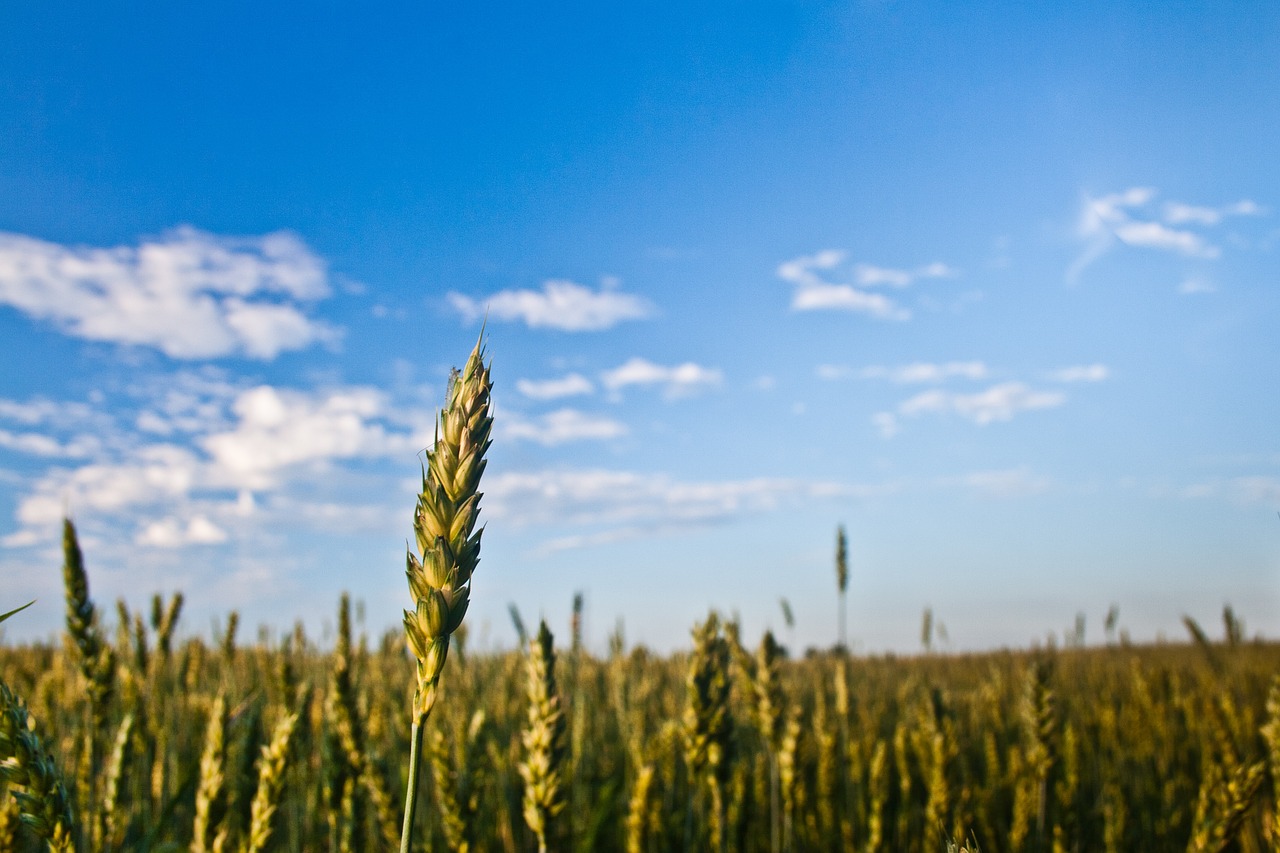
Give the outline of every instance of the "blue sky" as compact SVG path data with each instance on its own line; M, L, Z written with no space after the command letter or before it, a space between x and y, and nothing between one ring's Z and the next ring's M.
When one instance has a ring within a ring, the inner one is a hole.
M677 648L710 606L740 614L749 637L770 626L797 648L835 639L834 530L844 523L850 538L849 637L860 651L917 649L922 609L931 607L955 650L1042 642L1084 613L1091 642L1113 603L1133 638L1180 637L1184 612L1213 627L1229 602L1252 632L1280 633L1280 346L1280 183L1273 160L1280 129L1280 11L1271 4L927 4L880 2L517 5L135 4L113 9L34 4L5 11L0 40L0 601L39 603L5 628L9 637L50 636L62 622L57 525L68 509L81 528L96 599L144 605L153 591L187 593L186 631L206 632L234 607L248 626L325 628L343 589L364 602L368 631L394 626L408 597L402 573L418 470L451 365L464 361L487 312L497 428L481 504L488 527L469 620L478 645L510 645L509 602L565 631L574 590L586 592L588 640L599 647L620 618L629 642ZM795 609L796 628L783 626L781 597Z

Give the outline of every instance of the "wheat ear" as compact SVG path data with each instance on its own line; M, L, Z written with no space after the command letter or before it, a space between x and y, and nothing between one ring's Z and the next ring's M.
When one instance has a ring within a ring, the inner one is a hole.
M90 724L84 735L83 756L77 786L85 804L97 801L97 778L94 774L100 763L101 749L108 727L108 706L113 696L115 684L115 658L113 649L103 638L96 609L90 597L88 579L74 524L68 519L64 519L63 538L64 563L63 572L67 610L66 620L68 635L75 648L80 668L87 685ZM97 846L102 828L99 814L87 814L84 827L91 846Z
M482 529L476 530L480 499L479 482L486 465L485 454L491 443L490 370L485 364L482 342L478 340L461 372L452 374L438 422L434 446L427 451L420 492L414 516L415 541L421 556L408 552L406 573L415 608L403 614L408 645L417 659L416 686L412 702L411 753L401 845L401 853L409 853L416 806L423 727L438 697L439 683L452 634L460 625L468 607L471 578L478 562Z
M225 733L227 722L226 698L219 692L211 709L199 771L199 781L196 793L192 853L205 853L221 851L225 846L227 829L222 826L226 799L226 752Z
M518 769L525 782L524 809L525 821L535 833L541 853L546 852L551 819L564 809L562 777L565 771L565 750L564 745L566 724L557 693L555 674L555 657L552 635L543 620L536 639L531 642L528 663L528 692L529 704L527 725L522 737L527 756Z
M4 682L0 680L0 781L26 789L15 793L21 820L47 841L50 849L59 853L75 853L74 828L69 797L55 763L32 730L27 709Z
M266 849L273 830L273 819L279 804L284 781L284 774L299 713L284 716L276 726L270 743L263 746L260 759L258 787L252 802L249 837L244 853L260 853Z
M724 831L723 786L730 768L733 722L730 711L730 686L729 670L731 654L730 642L725 638L718 615L712 613L704 623L693 630L695 645L686 680L687 705L684 716L684 745L685 761L693 785L705 791L709 799L710 849L717 851L724 850ZM686 846L693 846L691 812L686 829Z

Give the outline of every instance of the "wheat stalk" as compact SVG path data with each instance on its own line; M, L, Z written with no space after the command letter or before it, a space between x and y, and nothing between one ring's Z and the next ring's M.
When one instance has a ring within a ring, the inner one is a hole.
M219 692L211 708L199 770L199 781L196 793L192 853L221 853L226 843L227 829L222 825L225 810L226 788L226 752L225 733L227 722L226 698Z
M479 482L486 465L485 454L491 444L490 371L485 364L482 342L478 340L461 372L453 373L439 419L434 446L427 451L420 492L414 516L414 532L420 557L409 551L406 572L415 610L404 612L404 624L409 647L417 658L416 681L411 714L412 726L410 764L401 842L401 853L409 853L416 807L423 727L439 695L439 684L452 633L459 627L468 607L471 577L478 563L482 530L476 530L479 508Z
M564 742L566 725L556 688L553 636L543 620L536 638L531 642L527 668L529 705L527 723L521 738L527 753L518 770L525 783L523 814L526 822L537 837L540 853L546 853L551 819L563 810L563 777L566 767Z
M67 611L66 622L69 637L78 654L79 664L87 686L90 725L84 733L83 758L77 787L83 798L81 804L96 802L97 795L95 771L100 762L101 746L107 731L107 712L114 690L115 662L113 649L103 639L95 606L90 598L87 574L75 527L71 520L64 518L63 535L64 566L63 571ZM101 815L89 815L85 828L91 844L96 846L101 836Z
M693 630L695 646L686 680L687 703L684 719L684 744L685 760L694 784L705 791L710 800L709 811L710 844L713 850L722 850L724 843L724 824L723 787L731 766L731 742L733 726L729 703L731 685L729 675L731 648L722 631L718 615L712 613L705 622ZM687 846L692 844L692 838L686 837ZM687 827L686 836L692 835Z
M126 713L119 726L107 764L105 792L102 809L103 830L109 846L115 846L117 838L121 835L121 814L120 803L125 785L125 767L129 760L133 738L135 717L133 713Z
M284 771L289 757L299 713L284 716L277 724L269 744L263 746L260 757L258 786L252 803L249 836L244 849L245 853L260 853L265 850L273 832L273 820L279 805L284 781Z

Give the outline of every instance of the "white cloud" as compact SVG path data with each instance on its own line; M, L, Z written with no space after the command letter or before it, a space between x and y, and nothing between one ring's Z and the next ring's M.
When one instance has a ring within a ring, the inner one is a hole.
M507 321L520 320L531 328L549 328L567 331L595 331L608 329L625 320L646 319L654 314L654 308L648 301L635 295L618 292L611 282L606 282L598 292L565 279L545 281L541 292L526 289L501 291L485 299L476 299L454 292L447 294L448 303L469 322L487 316L494 319Z
M777 270L778 277L795 285L791 307L793 311L826 310L848 310L883 319L908 319L909 313L881 294L872 294L847 284L829 283L817 273L835 268L845 260L847 253L837 250L825 250L810 256L802 256L780 264Z
M590 415L574 409L565 408L541 416L530 421L508 412L503 421L502 433L506 438L516 440L530 440L549 447L572 441L585 440L605 440L625 435L628 430L624 424L609 418Z
M557 399L565 397L590 394L595 391L594 385L585 377L575 372L559 378L540 380L519 379L516 383L517 390L523 395L532 399L545 400Z
M1159 212L1152 208L1156 190L1148 187L1135 187L1122 192L1084 199L1078 225L1078 233L1086 247L1067 271L1067 281L1074 282L1083 270L1119 243L1131 246L1171 252L1194 258L1211 259L1220 257L1221 249L1188 227L1206 228L1217 226L1227 217L1261 215L1265 209L1248 199L1216 208L1173 201L1167 202Z
M177 548L189 545L218 544L227 540L229 534L202 514L198 514L184 521L171 516L147 523L135 537L135 543L143 547Z
M905 287L922 278L943 278L956 276L958 272L943 262L934 262L911 270L888 268L860 263L854 266L854 276L857 284L866 287L885 285L896 287Z
M0 233L0 304L8 304L33 317L53 321L63 332L83 339L155 348L176 359L198 359L234 355L270 360L282 352L336 339L337 330L305 316L300 305L329 295L326 267L298 238L283 231L259 237L221 237L184 226L136 247L93 248L64 246L21 235Z
M1188 231L1174 229L1157 222L1123 222L1113 225L1113 234L1123 242L1133 246L1174 251L1191 257L1214 258L1219 257L1220 251L1216 246L1209 245L1200 235Z
M1194 224L1206 226L1213 226L1230 216L1252 216L1261 215L1266 211L1261 206L1249 199L1244 199L1235 203L1216 208L1192 205L1176 202L1168 202L1164 207L1164 219L1171 224Z
M628 386L662 386L664 395L669 399L691 395L721 384L723 377L720 370L706 367L690 362L670 367L659 365L639 357L634 357L618 367L601 374L602 383L610 392L616 392Z
M47 435L38 433L14 433L0 429L0 447L21 453L44 457L87 458L100 450L101 443L92 436L80 436L69 442L61 442Z
M131 460L122 462L89 464L73 470L55 469L39 479L32 493L19 501L16 517L26 527L51 528L59 524L66 513L94 512L112 514L147 506L153 506L185 498L199 481L202 468L199 458L187 449L171 445L155 445L139 449Z
M903 402L898 408L899 415L913 416L925 413L954 413L979 425L986 425L993 422L1010 420L1017 412L1057 407L1066 401L1065 395L1058 392L1037 392L1018 382L1009 382L993 386L985 391L972 394L960 394L939 390L926 391Z
M1097 363L1090 365L1082 365L1063 368L1053 372L1050 377L1056 381L1069 383L1080 382L1097 382L1106 380L1110 375L1110 369L1104 364Z
M241 392L231 407L238 419L234 429L206 436L198 442L210 454L214 477L228 486L251 489L274 488L283 469L297 465L328 463L332 460L414 453L431 443L430 435L424 431L417 435L391 431L379 420L385 418L388 410L383 394L369 388L347 388L313 395L261 386Z
M84 403L56 402L40 398L26 402L21 402L0 398L0 418L25 425L49 424L61 426L86 420L93 416L93 408Z
M845 310L857 313L864 313L880 319L903 320L909 319L910 312L900 307L896 303L880 294L867 293L848 285L823 284L819 285L800 287L793 296L792 309L796 311L825 310Z
M907 320L911 313L882 294L869 292L866 288L885 286L904 288L922 278L950 277L956 274L955 270L942 262L935 262L910 270L881 267L863 263L856 264L852 270L853 282L830 281L828 273L841 265L848 255L843 251L828 249L809 256L798 257L778 265L777 275L795 286L791 305L792 311L843 310L866 314L880 319Z
M310 393L266 386L237 390L175 378L172 389L147 410L157 421L150 433L179 436L184 442L149 443L147 432L113 434L110 441L94 448L89 462L74 468L52 468L31 482L14 515L22 529L5 539L7 545L51 540L66 512L104 520L117 528L136 527L135 545L172 548L190 544L216 544L228 536L218 521L258 515L254 491L276 496L348 473L339 467L347 461L401 455L408 461L431 442L430 417L424 413L399 416L379 392L357 386ZM77 445L49 440L38 445L19 436L24 450L71 456ZM54 417L57 406L8 407L26 416ZM14 435L0 430L0 442ZM202 425L196 413L208 416Z
M781 263L776 272L781 279L801 285L818 285L823 283L822 279L815 274L814 270L827 270L835 268L845 260L847 253L840 250L824 250L810 256L803 256Z

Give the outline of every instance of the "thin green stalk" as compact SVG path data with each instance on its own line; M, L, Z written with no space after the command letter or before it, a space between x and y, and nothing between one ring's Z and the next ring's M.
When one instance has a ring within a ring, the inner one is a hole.
M418 802L418 788L420 772L420 756L427 714L424 713L415 717L412 725L410 763L406 794L406 805L400 845L400 853L410 853L412 834Z

